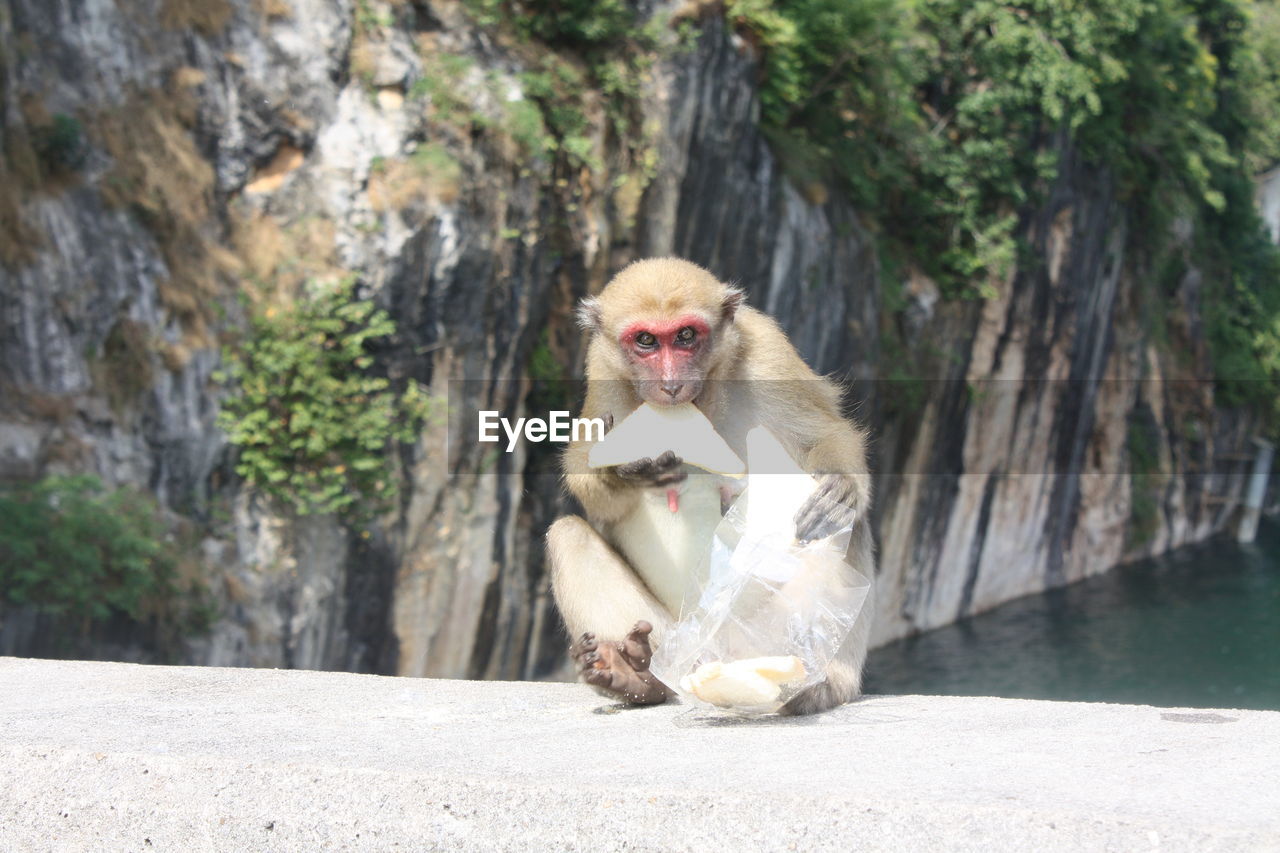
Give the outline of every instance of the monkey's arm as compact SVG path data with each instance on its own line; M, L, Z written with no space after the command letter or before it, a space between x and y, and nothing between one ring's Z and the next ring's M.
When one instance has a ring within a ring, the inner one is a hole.
M866 441L863 431L840 418L827 429L805 455L801 466L817 478L819 487L795 515L796 537L803 542L820 539L856 522L865 516L871 502L871 480L866 464Z
M669 450L654 458L645 458L611 468L589 468L588 456L593 442L579 441L571 444L565 457L566 484L591 520L601 523L610 523L624 518L634 509L642 488L675 486L687 478L682 459ZM612 429L614 419L611 413L604 413L605 431Z
M619 521L632 512L640 496L639 491L618 476L613 469L591 469L588 464L588 454L591 446L591 442L579 441L571 444L565 454L564 466L566 486L582 506L585 513L592 520L599 523L609 523Z
M740 362L741 375L752 388L754 407L762 422L793 448L800 466L818 480L819 487L795 516L797 538L806 541L821 538L864 517L870 505L871 483L866 461L866 439L863 431L842 416L839 387L813 373L773 319L745 307L739 312L745 350Z

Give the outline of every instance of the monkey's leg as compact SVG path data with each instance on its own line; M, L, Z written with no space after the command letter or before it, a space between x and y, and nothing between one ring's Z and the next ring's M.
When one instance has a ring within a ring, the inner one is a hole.
M807 689L787 702L778 712L784 715L804 715L822 712L850 701L859 695L861 686L862 666L866 656L867 634L869 630L868 620L860 620L851 635L842 646L836 658L828 664L825 680Z
M863 667L867 655L871 623L875 612L874 586L869 591L852 631L842 644L835 657L828 665L825 680L807 689L786 703L779 712L785 715L803 715L821 712L848 702L860 694ZM874 555L869 526L864 520L855 527L846 560L869 580L874 581Z
M626 562L580 517L568 516L556 521L548 532L547 542L553 592L571 637L578 638L571 650L584 681L609 694L637 704L658 704L673 694L648 672L651 634L658 641L673 620L663 605L657 601Z

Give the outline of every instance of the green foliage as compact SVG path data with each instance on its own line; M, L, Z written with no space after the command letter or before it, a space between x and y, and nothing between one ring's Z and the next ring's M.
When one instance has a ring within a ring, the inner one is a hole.
M474 61L470 56L439 50L429 50L421 53L423 75L410 86L409 97L429 101L431 117L438 122L467 130L488 127L491 123L488 117L474 109L473 105L478 96ZM540 105L528 99L508 101L505 85L495 72L490 72L482 83L500 107L499 128L511 137L525 156L534 157L554 152L558 146L548 131ZM471 13L486 21L490 20L489 14L473 2ZM490 26L497 26L495 18Z
M1111 176L1130 216L1133 248L1157 258L1175 217L1188 218L1200 238L1188 262L1204 271L1206 316L1216 368L1227 398L1271 409L1280 391L1280 270L1276 250L1260 231L1251 193L1252 174L1280 159L1280 14L1275 3L1244 0L1082 0L1032 0L1011 4L979 0L728 0L727 16L765 48L764 120L778 154L797 183L835 182L880 220L896 254L913 259L953 297L989 296L987 282L1018 262L1018 219L1043 200L1057 175L1059 153L1068 145Z
M1246 171L1250 174L1258 174L1280 162L1280 4L1273 2L1252 2L1244 5L1247 21L1238 26L1242 48L1233 52L1228 69L1231 91L1219 113L1237 115L1238 127L1229 136L1237 137L1244 152Z
M478 25L488 28L507 28L522 41L537 41L556 49L562 49L584 55L600 56L626 50L638 40L649 40L653 34L637 26L637 17L632 5L624 0L464 0L464 5Z
M1202 252L1211 275L1206 277L1205 326L1214 363L1214 373L1221 403L1253 407L1266 417L1273 433L1280 427L1280 252L1270 241L1251 206L1251 184L1240 182L1227 186L1225 209L1207 218L1206 224L1216 231L1206 236L1207 248Z
M506 119L505 128L512 138L526 155L535 155L554 150L554 142L548 134L541 111L535 104L526 100L505 103Z
M549 330L544 328L534 349L530 356L528 368L528 376L532 381L557 382L565 381L564 369L555 355L551 347Z
M527 152L559 153L573 169L584 167L597 171L603 166L595 152L588 103L596 92L614 139L638 162L650 142L639 120L638 102L642 81L655 60L667 18L656 15L641 27L635 7L624 0L466 0L465 6L479 25L509 32L521 41L543 47L535 68L520 77L528 102L542 113L537 123L527 107L508 110L508 125L512 135Z
M88 153L83 127L78 119L64 114L55 114L49 124L33 128L33 143L44 173L50 176L74 172L83 166Z
M1133 191L1150 189L1148 167L1155 152L1162 181L1184 187L1213 204L1221 200L1208 184L1209 166L1229 160L1226 147L1206 122L1214 109L1215 57L1201 44L1194 18L1170 0L1067 3L1043 0L1015 4L930 0L910 4L891 0L736 0L728 5L730 16L766 45L766 74L763 95L766 122L819 154L860 205L880 213L892 233L909 234L913 252L953 294L976 293L980 278L1007 270L1015 258L1014 233L1018 212L1041 197L1056 174L1056 141L1061 134L1076 134L1092 156L1116 165Z
M463 0L464 6L475 23L484 28L497 28L503 24L505 13L503 0Z
M984 278L1007 271L1015 260L1014 231L1019 210L1042 194L1057 173L1054 152L1048 148L1057 133L1075 130L1101 110L1101 89L1124 74L1122 64L1108 51L1135 26L1142 0L1114 4L1037 2L1014 5L937 0L909 4L887 0L739 0L728 7L740 25L755 31L767 50L764 102L766 122L816 152L861 206L878 212L892 234L909 235L911 253L952 295L981 295Z
M592 85L583 71L573 63L565 60L554 54L546 54L541 59L541 66L539 70L522 74L520 80L525 96L541 111L542 123L549 133L544 143L549 150L564 152L571 165L599 169L600 165L594 157L590 123L586 115L582 98Z
M1158 447L1158 436L1155 425L1135 419L1129 423L1127 435L1127 448L1131 474L1145 476L1157 473L1160 467Z
M1158 530L1160 518L1160 510L1157 494L1153 493L1151 478L1146 476L1132 475L1130 487L1130 511L1125 532L1125 544L1127 549L1133 549L1149 544Z
M362 33L391 26L394 22L394 18L387 11L375 9L369 0L357 0L355 12L355 22L358 31Z
M1160 497L1167 480L1160 468L1157 427L1151 418L1149 410L1139 409L1142 417L1135 416L1129 423L1127 437L1127 447L1130 475L1130 511L1126 533L1126 544L1130 549L1148 544L1158 529L1160 510Z
M521 33L549 44L581 51L600 51L617 46L629 39L635 33L635 13L625 0L528 0L523 3L511 4L512 8L519 7L516 13L516 25Z
M209 617L203 588L180 582L180 559L154 500L133 489L106 490L98 479L87 476L58 476L0 491L0 600L12 605L27 605L80 622L102 622L122 616L137 622L184 631L203 628Z
M567 377L565 368L552 347L550 329L544 328L529 358L527 374L532 383L528 398L530 409L536 411L572 410L578 385Z
M429 400L414 382L401 392L392 389L390 381L373 373L372 342L395 333L394 322L369 301L355 299L353 279L310 295L288 311L254 317L251 338L236 352L227 353L227 373L238 390L225 400L218 421L240 453L236 471L253 485L301 514L339 513L356 518L385 509L398 493L392 454L398 443L413 441L427 420Z
M462 167L444 145L432 142L419 145L410 157L410 165L421 177L429 179L439 185L457 186L462 177Z
M465 119L469 120L473 115L471 105L463 83L474 66L474 61L468 56L444 52L434 52L423 55L423 76L413 83L409 91L410 97L429 99L434 117L441 122L459 124Z
M1200 212L1197 259L1205 271L1204 315L1220 398L1225 403L1249 406L1262 414L1272 434L1280 438L1280 250L1273 244L1255 208L1253 174L1263 165L1274 166L1280 154L1280 15L1275 3L1230 4L1207 22L1206 36L1221 59L1218 101L1212 124L1221 133L1234 161L1212 166L1210 181L1223 202Z

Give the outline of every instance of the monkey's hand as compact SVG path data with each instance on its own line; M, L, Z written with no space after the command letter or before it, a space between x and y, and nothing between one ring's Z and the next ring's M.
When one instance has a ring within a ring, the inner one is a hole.
M617 466L613 469L622 480L635 485L646 487L662 487L673 486L684 481L688 475L683 466L683 460L672 451L667 451L655 458L648 457L632 462Z
M795 514L796 539L803 543L821 539L855 523L866 510L870 490L866 475L842 473L815 474L819 486Z

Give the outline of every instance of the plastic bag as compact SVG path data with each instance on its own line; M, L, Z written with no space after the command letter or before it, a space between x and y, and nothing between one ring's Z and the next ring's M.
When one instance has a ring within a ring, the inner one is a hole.
M794 540L794 515L817 485L789 456L767 429L759 428L748 434L748 485L717 526L698 604L682 616L656 649L650 668L659 679L689 701L745 715L774 713L798 693L824 680L826 668L856 624L870 589L870 582L845 562L851 531L848 527L822 540L801 545Z

